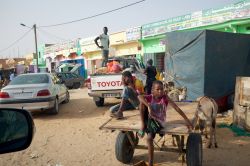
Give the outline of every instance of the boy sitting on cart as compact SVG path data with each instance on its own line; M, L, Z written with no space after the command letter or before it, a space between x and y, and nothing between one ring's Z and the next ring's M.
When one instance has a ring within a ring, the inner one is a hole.
M115 105L110 108L111 115L112 117L116 117L118 119L123 119L123 111L128 110L132 110L137 109L139 105L138 94L135 88L135 83L132 75L130 71L124 71L122 74L122 82L124 86L122 94L122 98L120 104Z
M141 129L138 133L140 137L143 137L146 131L147 135L148 152L149 156L149 166L153 166L153 155L154 151L153 140L157 132L158 133L159 133L166 119L166 111L168 104L168 103L172 105L175 110L184 118L188 125L187 125L189 129L192 129L192 124L180 108L165 94L164 93L163 86L163 82L157 80L153 82L152 89L152 93L149 95L142 95L138 96L140 103L139 107L141 120L142 124Z

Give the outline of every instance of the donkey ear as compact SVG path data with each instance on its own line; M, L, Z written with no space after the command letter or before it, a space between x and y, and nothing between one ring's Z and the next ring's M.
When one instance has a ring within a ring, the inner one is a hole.
M195 100L198 102L200 101L203 96L199 97Z

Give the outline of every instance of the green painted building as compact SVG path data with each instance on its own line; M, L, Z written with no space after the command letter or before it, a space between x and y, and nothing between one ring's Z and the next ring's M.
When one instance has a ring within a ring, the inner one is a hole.
M46 46L46 44L42 44L38 46L38 66L41 67L46 67L46 63L44 57L44 50Z
M239 33L250 34L250 0L245 0L232 4L228 5L222 8L210 9L195 12L181 16L176 17L148 24L142 25L142 37L140 41L143 46L144 63L150 58L154 60L155 64L159 71L164 71L164 59L166 48L165 33L175 31L203 30L206 29L234 33Z

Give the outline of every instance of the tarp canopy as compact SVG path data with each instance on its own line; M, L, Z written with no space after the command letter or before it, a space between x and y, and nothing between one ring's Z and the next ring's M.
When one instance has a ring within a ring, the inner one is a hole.
M205 95L215 98L219 98L228 95L234 91L235 86L236 76L250 76L250 35L227 33L208 30L202 31L172 32L166 34L166 55L165 60L166 68L166 76L168 81L174 81L177 86L186 86L188 90L188 100L194 100L198 97Z

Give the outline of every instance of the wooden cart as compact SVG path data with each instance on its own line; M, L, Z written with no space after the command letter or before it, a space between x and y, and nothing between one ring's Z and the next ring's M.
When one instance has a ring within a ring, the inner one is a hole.
M184 119L169 105L167 113L167 121L164 126L160 133L165 134L171 135L176 141L178 147L168 147L163 144L159 146L154 140L155 150L157 151L176 152L181 154L183 161L186 154L186 160L187 166L198 166L202 165L202 139L200 134L189 131L187 127ZM137 133L140 128L140 124L141 124L138 109L133 111L124 111L124 119L120 120L114 119L116 118L111 118L100 127L100 129L110 130L113 131L118 130L120 131L117 137L115 147L115 154L117 159L121 162L126 164L131 162L135 149L147 149L147 146L143 145L139 145L139 138L137 135ZM177 104L191 121L194 116L197 105L197 102L179 102L175 104ZM187 136L187 139L184 138Z

